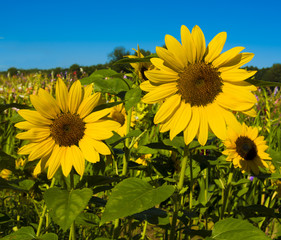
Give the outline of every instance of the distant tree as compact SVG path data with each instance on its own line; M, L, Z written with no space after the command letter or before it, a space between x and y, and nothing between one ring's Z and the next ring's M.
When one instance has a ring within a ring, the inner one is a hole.
M13 67L10 68L6 71L9 72L10 76L17 75L17 73L19 70L17 68Z
M124 56L132 54L127 50L125 48L121 46L122 47L118 47L114 48L113 52L112 52L108 54L109 62L109 67L118 72L122 72L120 71L127 72L128 70L130 65L128 64L122 64L114 65L115 62L124 58Z
M273 66L265 72L264 77L263 75L263 80L267 81L276 82L281 82L281 64L273 64Z

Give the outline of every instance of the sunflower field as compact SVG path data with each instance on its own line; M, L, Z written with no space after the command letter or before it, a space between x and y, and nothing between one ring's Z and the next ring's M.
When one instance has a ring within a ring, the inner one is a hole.
M133 55L129 55L115 64L131 64L131 73L120 73L110 69L97 70L88 76L77 79L70 75L47 76L39 73L28 75L0 76L1 115L0 160L0 239L28 240L93 239L99 240L120 239L149 239L178 240L182 239L231 240L256 240L281 239L281 98L280 83L255 80L256 71L250 71L244 66L254 57L254 53L242 52L245 47L235 47L223 52L227 36L225 32L218 33L207 45L202 30L196 25L191 31L182 25L180 41L169 35L165 35L165 47L156 47L156 54L144 56L138 47Z

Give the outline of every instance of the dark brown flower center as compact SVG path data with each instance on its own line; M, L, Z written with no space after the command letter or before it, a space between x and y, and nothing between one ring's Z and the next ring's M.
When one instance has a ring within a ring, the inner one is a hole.
M121 112L115 111L114 111L111 117L112 117L113 120L116 121L122 125L120 126L123 126L125 122L125 117Z
M210 103L214 101L216 96L222 91L222 80L218 71L210 65L207 64L203 62L201 63L197 63L188 65L183 72L179 74L180 78L179 78L177 86L180 94L186 103L190 103L192 107L193 106L205 106Z
M252 140L247 137L243 136L239 136L241 137L238 137L235 143L236 143L236 150L239 155L246 160L254 160L254 159L257 155L257 149L256 145Z
M61 115L53 121L53 123L50 128L51 131L51 135L55 141L55 143L60 145L61 146L66 146L77 145L79 141L84 135L85 128L85 124L82 120L77 114L66 113Z
M140 70L141 75L143 80L148 80L144 73L147 69L148 70L145 66L142 66Z

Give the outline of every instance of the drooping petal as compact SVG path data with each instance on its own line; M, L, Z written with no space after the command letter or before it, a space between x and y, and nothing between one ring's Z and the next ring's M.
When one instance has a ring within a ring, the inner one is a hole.
M192 114L191 119L188 125L184 131L184 140L186 145L187 145L193 140L197 133L199 128L200 118L199 111L198 107L193 107L191 108Z
M80 176L83 176L85 168L85 160L83 155L81 151L76 145L72 145L70 148L70 150L72 153L72 162L75 169Z
M52 153L49 159L47 165L48 163L48 171L47 175L48 179L51 179L54 175L60 166L61 161L62 157L62 153L63 155L65 151L63 151L64 149L58 145L56 144L53 149Z
M90 138L86 136L84 136L79 142L79 146L83 154L84 158L88 161L92 163L95 163L100 161L100 157L98 152L97 152L93 146L92 142Z
M28 159L29 161L33 161L33 160L41 158L50 154L55 144L55 142L50 136L49 138L45 140L40 142L40 143L35 146L29 155Z
M207 115L204 107L198 107L200 119L200 123L198 133L198 141L203 147L206 143L208 138L208 126Z

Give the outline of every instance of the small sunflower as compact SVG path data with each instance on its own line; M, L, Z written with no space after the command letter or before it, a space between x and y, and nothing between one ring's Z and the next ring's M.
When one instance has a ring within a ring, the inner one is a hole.
M248 173L252 172L256 175L259 174L259 167L264 168L269 168L271 171L271 162L268 163L264 160L271 160L271 157L265 151L268 147L265 142L263 136L258 136L258 129L255 127L249 127L243 124L238 131L233 129L229 128L227 132L227 138L224 142L225 147L226 145L226 150L223 151L223 154L227 155L227 161L232 161L235 168L236 167L242 168L242 172L248 172Z
M183 130L185 145L189 144L197 134L199 144L205 145L208 137L209 128L219 139L225 139L227 125L238 127L238 122L231 111L240 111L252 116L256 114L252 108L256 102L256 97L250 92L256 90L255 86L248 84L245 80L253 76L257 71L249 71L239 68L248 62L253 58L254 54L250 53L239 53L245 48L241 47L235 47L221 54L224 45L226 40L226 33L222 32L215 36L206 48L204 34L198 26L194 27L191 33L186 26L181 26L181 43L168 34L165 38L166 48L156 47L156 51L159 58L152 58L151 62L157 68L144 72L148 79L140 85L141 89L148 92L143 98L143 102L150 104L159 103L163 103L156 114L154 120L154 124L160 124L160 132L170 131L170 138L172 139Z
M123 137L126 135L127 127L127 116L124 105L123 104L119 104L119 105L112 107L110 112L109 117L120 124L120 127L114 130L116 132L122 137ZM132 113L131 126L134 126L134 112Z
M108 139L113 135L112 130L119 127L119 123L111 120L104 120L103 117L109 114L110 109L105 109L91 113L98 103L101 96L99 93L92 94L92 84L82 88L80 81L74 82L69 91L63 81L59 79L56 84L56 100L47 91L40 88L37 95L31 95L30 99L36 111L32 110L19 110L19 113L26 121L15 124L16 127L28 131L17 134L17 138L30 141L29 143L18 150L18 154L29 154L28 161L40 159L34 170L34 175L41 173L44 169L48 167L47 178L52 178L60 166L64 175L68 176L73 166L79 175L83 175L85 168L85 159L92 163L98 162L100 158L99 154L107 155L111 154L110 150L102 140Z
M141 81L143 81L147 80L147 79L144 73L147 70L151 69L154 66L150 63L152 62L139 62L135 63L130 63L130 65L134 68L135 72L138 76ZM128 55L125 57L132 58L144 58L144 56L141 52L138 44L138 49L133 49L136 53L138 55Z

